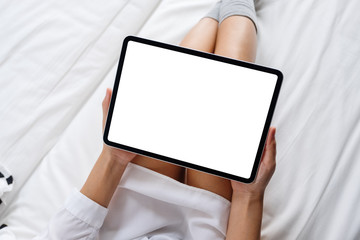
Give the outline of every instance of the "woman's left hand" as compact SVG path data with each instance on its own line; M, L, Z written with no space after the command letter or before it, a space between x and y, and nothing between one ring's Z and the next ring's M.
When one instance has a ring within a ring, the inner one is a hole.
M103 149L102 154L103 154L117 161L121 164L126 165L137 155L134 153L119 149L109 146L104 143L103 145ZM105 125L109 108L112 92L111 88L106 90L106 95L102 103L103 117L103 122L102 127L104 133L104 131Z
M260 166L256 178L253 183L247 184L235 181L230 181L233 189L233 196L248 197L263 197L265 189L274 173L276 166L276 145L275 134L276 130L273 126L269 130L264 151L262 156Z

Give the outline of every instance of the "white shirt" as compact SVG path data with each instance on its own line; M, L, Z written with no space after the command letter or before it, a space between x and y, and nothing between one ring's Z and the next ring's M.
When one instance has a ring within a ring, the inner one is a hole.
M34 238L34 240L53 239L59 239L63 240L78 239L90 240L95 239L149 239L153 240L188 239L224 239L226 230L230 206L230 202L220 196L205 190L192 187L178 182L168 177L134 164L129 164L115 193L107 209L98 204L77 191L70 196L61 210L51 219L47 228L42 234Z

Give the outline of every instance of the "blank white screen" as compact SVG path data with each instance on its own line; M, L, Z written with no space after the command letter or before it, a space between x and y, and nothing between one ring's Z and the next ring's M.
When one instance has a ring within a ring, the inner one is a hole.
M276 75L216 61L174 51L130 41L128 45L108 136L108 140L114 142L202 166L246 178L250 177L254 162L277 79Z

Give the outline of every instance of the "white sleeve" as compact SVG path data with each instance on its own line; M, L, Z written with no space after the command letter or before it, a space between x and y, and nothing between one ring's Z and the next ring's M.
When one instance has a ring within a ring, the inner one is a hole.
M103 223L108 211L108 209L96 203L78 191L75 191L67 200L64 207L52 217L45 232L33 239L34 240L61 240L77 240L84 239L89 240L98 239L98 232Z

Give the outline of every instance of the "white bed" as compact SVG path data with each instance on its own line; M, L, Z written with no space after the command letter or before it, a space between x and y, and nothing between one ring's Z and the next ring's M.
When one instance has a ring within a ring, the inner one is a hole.
M2 0L0 4L0 127L0 162L14 177L14 189L0 197L5 202L0 205L0 224L8 224L0 232L0 239L6 231L11 232L19 239L28 239L40 232L46 225L50 217L62 204L73 188L81 188L102 147L101 126L101 102L104 96L106 87L112 87L122 40L127 35L136 35L170 43L177 44L186 33L214 4L216 0L133 0L85 1L44 1L36 0L17 2ZM278 152L277 157L277 170L266 191L262 232L262 239L360 239L360 72L360 2L356 0L299 1L277 0L258 0L256 4L258 19L258 44L257 63L280 69L285 77L272 125L277 127Z

